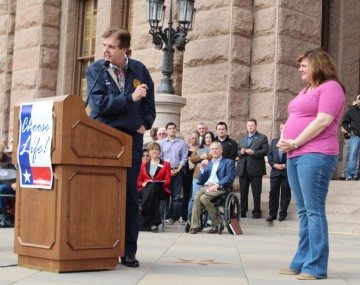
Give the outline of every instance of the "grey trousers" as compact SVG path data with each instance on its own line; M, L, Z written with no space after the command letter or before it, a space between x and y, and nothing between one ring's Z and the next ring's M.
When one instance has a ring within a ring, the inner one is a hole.
M217 209L216 209L211 201L218 196L226 192L222 189L215 192L206 192L207 188L203 186L202 186L200 190L196 195L194 199L192 211L191 224L191 228L198 228L200 225L201 203L202 203L208 212L213 224L213 226L218 226L219 222L219 219L217 215Z

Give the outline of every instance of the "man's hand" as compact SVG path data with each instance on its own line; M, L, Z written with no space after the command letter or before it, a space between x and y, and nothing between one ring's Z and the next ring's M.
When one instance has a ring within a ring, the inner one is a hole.
M219 185L217 184L210 184L209 186L208 184L207 192L217 192L217 191L219 187Z
M136 131L139 133L144 134L144 133L146 130L144 126L142 124L141 127Z
M144 97L146 97L147 93L148 87L146 84L142 84L138 86L137 86L133 94L132 93L132 98L134 102L136 102L140 100Z
M241 148L240 152L243 156L246 152L246 149L245 148Z
M201 161L201 165L203 166L204 169L208 164L210 162L206 159L205 159Z
M245 152L246 154L251 156L254 155L254 151L251 149L246 149Z

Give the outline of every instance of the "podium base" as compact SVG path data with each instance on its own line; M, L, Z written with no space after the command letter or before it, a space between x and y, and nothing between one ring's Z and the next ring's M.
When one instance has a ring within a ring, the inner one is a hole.
M19 255L18 258L18 265L24 267L43 271L47 271L59 273L66 272L83 271L96 270L111 269L116 267L119 262L119 257L107 258L88 259L74 260L60 260L62 261L29 256Z

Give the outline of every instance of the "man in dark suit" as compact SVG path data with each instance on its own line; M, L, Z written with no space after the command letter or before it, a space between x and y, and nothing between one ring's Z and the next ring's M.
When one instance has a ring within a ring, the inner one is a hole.
M190 234L196 234L199 227L201 208L202 203L207 210L212 220L213 225L212 229L207 232L210 233L221 233L224 227L217 216L217 210L211 202L214 198L224 193L226 188L231 186L235 178L235 165L234 161L230 159L222 158L222 146L220 142L213 142L210 146L210 152L212 156L212 161L204 160L201 163L201 173L199 177L199 184L203 185L200 190L196 195L193 204Z
M238 163L236 171L239 176L241 200L241 217L245 217L248 210L248 196L250 183L252 189L254 204L254 208L252 213L254 219L259 219L261 216L261 210L260 206L261 202L262 180L262 176L266 174L265 161L264 157L266 156L269 149L268 140L264 134L257 132L257 121L254 119L249 119L246 126L247 130L247 134L241 137L238 143L238 155L240 159Z
M271 222L277 218L277 214L279 206L280 189L281 191L279 221L284 221L287 215L287 211L291 198L291 190L288 182L286 166L286 162L287 158L285 153L278 149L277 144L279 140L279 137L272 139L270 146L267 156L268 158L268 162L272 168L270 176L270 182L269 205L269 215L266 221ZM280 124L280 133L283 128L283 124Z
M128 58L127 54L130 44L131 37L128 31L122 30L118 28L113 28L106 31L103 35L103 51L104 59L98 60L91 64L86 73L89 104L91 108L91 117L112 127L131 135L133 139L132 152L132 165L127 171L126 218L125 249L125 255L121 259L121 263L129 267L139 267L139 262L135 257L137 249L137 242L139 230L139 198L136 184L142 158L143 142L143 136L144 132L152 127L156 115L154 97L154 85L150 75L147 69L141 62ZM105 63L105 59L111 63Z

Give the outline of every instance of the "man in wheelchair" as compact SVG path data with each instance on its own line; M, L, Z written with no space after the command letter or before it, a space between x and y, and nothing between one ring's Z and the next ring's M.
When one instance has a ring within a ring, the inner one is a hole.
M210 146L210 152L212 156L212 161L204 160L201 163L199 180L198 184L202 185L201 189L194 198L190 229L190 234L195 234L199 231L200 223L200 218L202 205L205 207L209 214L213 223L213 227L207 233L221 233L224 228L223 224L219 219L217 209L212 202L212 200L226 192L225 190L231 186L235 178L235 165L234 160L222 158L222 146L220 142L213 142Z

